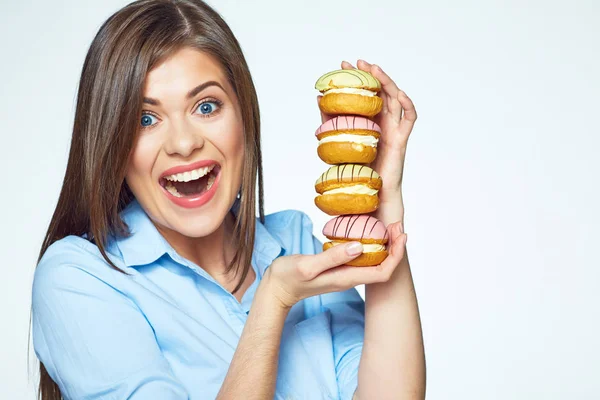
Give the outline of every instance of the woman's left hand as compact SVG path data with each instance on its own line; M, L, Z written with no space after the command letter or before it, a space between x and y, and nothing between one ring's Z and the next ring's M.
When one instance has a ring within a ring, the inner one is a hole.
M363 60L358 60L357 68L370 73L381 82L382 89L379 95L383 101L383 106L381 112L371 119L382 128L376 158L369 166L379 173L383 181L383 186L379 192L380 206L373 214L386 225L396 221L403 222L402 178L407 142L417 118L417 114L412 101L379 66L367 62ZM354 69L355 67L344 60L340 66L344 69ZM322 120L327 120L333 116L322 115Z

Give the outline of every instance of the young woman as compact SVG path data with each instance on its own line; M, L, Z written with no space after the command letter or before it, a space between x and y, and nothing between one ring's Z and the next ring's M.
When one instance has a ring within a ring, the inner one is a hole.
M380 266L360 268L343 265L361 253L361 244L338 245L323 253L307 216L299 211L286 211L264 216L258 99L245 59L231 30L216 12L199 0L141 0L124 7L103 24L89 49L81 75L70 153L62 190L40 253L33 286L32 318L34 349L41 362L41 399L205 399L424 399L425 366L420 319L405 247L401 185L406 144L417 115L411 101L379 67L360 60L357 67L370 72L382 82L384 109L376 119L383 131L375 168L385 179L376 216L388 226L390 255ZM366 304L352 287L366 283ZM259 218L255 217L257 184ZM344 61L342 68L355 68Z

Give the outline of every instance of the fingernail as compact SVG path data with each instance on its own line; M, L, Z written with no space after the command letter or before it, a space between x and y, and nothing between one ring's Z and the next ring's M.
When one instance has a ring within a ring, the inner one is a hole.
M353 242L346 246L346 251L349 256L354 256L362 253L363 249L362 243L358 242Z

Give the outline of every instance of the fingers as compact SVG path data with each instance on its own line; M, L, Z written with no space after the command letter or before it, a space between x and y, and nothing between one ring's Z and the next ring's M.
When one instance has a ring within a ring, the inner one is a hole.
M371 64L364 60L360 59L357 60L357 65L358 69L371 73ZM357 69L352 64L346 61L342 61L341 65L342 69Z
M396 116L398 121L405 121L411 125L417 120L417 115L415 107L412 101L404 91L400 90L392 79L377 65L373 64L370 72L381 82L383 91L388 95L384 99L385 104L389 113Z
M381 96L384 101L384 112L397 116L397 120L404 119L408 122L413 123L417 120L417 114L414 104L404 91L400 90L394 81L382 69L379 65L371 64L364 60L360 59L356 61L358 69L368 72L375 76L381 82L382 90ZM341 65L343 69L356 68L346 61L342 61Z
M357 60L357 68L367 72L371 72L371 64L364 60L360 59ZM352 64L347 61L342 61L341 65L342 69L357 69Z
M357 62L358 67L364 70L369 70L372 68L372 64L362 59L358 59Z
M380 265L369 267L340 266L323 272L317 279L321 281L321 284L334 288L339 291L346 290L352 287L362 284L382 283L388 281L404 257L405 254L407 235L400 232L398 225L393 230L396 235L392 238L388 248L388 256Z
M393 257L398 258L398 262L403 258L404 254L407 235L402 232L402 227L400 222L388 225L388 235L390 239L388 245L388 250L389 254Z
M357 68L370 73L379 80L382 86L382 91L378 94L383 101L382 113L376 117L376 122L381 119L392 122L401 129L400 132L406 136L410 135L414 124L417 118L417 113L414 104L404 91L400 90L393 80L383 71L381 67L375 64L371 64L363 59L357 59ZM352 64L346 61L342 61L341 64L342 69L357 69ZM334 116L321 112L321 120L323 124ZM319 102L322 96L318 96L317 101Z
M358 69L371 73L373 75L381 82L382 88L386 94L393 98L396 98L398 93L399 89L395 83L379 66L375 64L371 64L364 60L360 59L357 62ZM346 61L342 61L341 66L344 69L354 69L356 68Z
M399 89L393 80L377 65L373 64L371 67L371 74L375 76L380 82L383 90L386 94L392 98L396 98L398 94Z
M397 94L397 99L401 106L404 112L402 119L412 124L416 121L417 117L417 113L414 105L411 99L407 96L405 92L400 89Z
M346 61L342 61L341 66L342 69L355 69L355 67L350 63Z
M306 280L312 280L320 274L327 270L344 264L359 256L363 250L363 245L359 242L350 242L348 243L336 245L319 254L304 257L298 261L298 268L302 277Z

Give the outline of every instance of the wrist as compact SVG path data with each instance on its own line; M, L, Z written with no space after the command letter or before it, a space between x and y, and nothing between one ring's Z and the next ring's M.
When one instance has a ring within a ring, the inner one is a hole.
M395 184L390 186L385 186L381 188L378 194L381 203L391 203L403 206L403 201L402 188L401 184Z
M267 268L258 287L255 295L255 299L258 297L263 304L267 304L272 311L279 314L287 314L291 308L295 303L294 299L272 279L270 268Z
M381 297L381 301L385 301L385 299L394 297L394 293L400 293L405 291L406 287L403 286L407 284L412 285L412 276L406 248L405 250L405 254L394 270L388 281L379 283L365 284L365 299L372 299L375 297Z
M385 195L382 190L379 199L379 205L375 215L378 219L382 221L386 226L392 223L401 222L402 226L402 231L404 231L404 207L402 195L400 191L396 193Z

